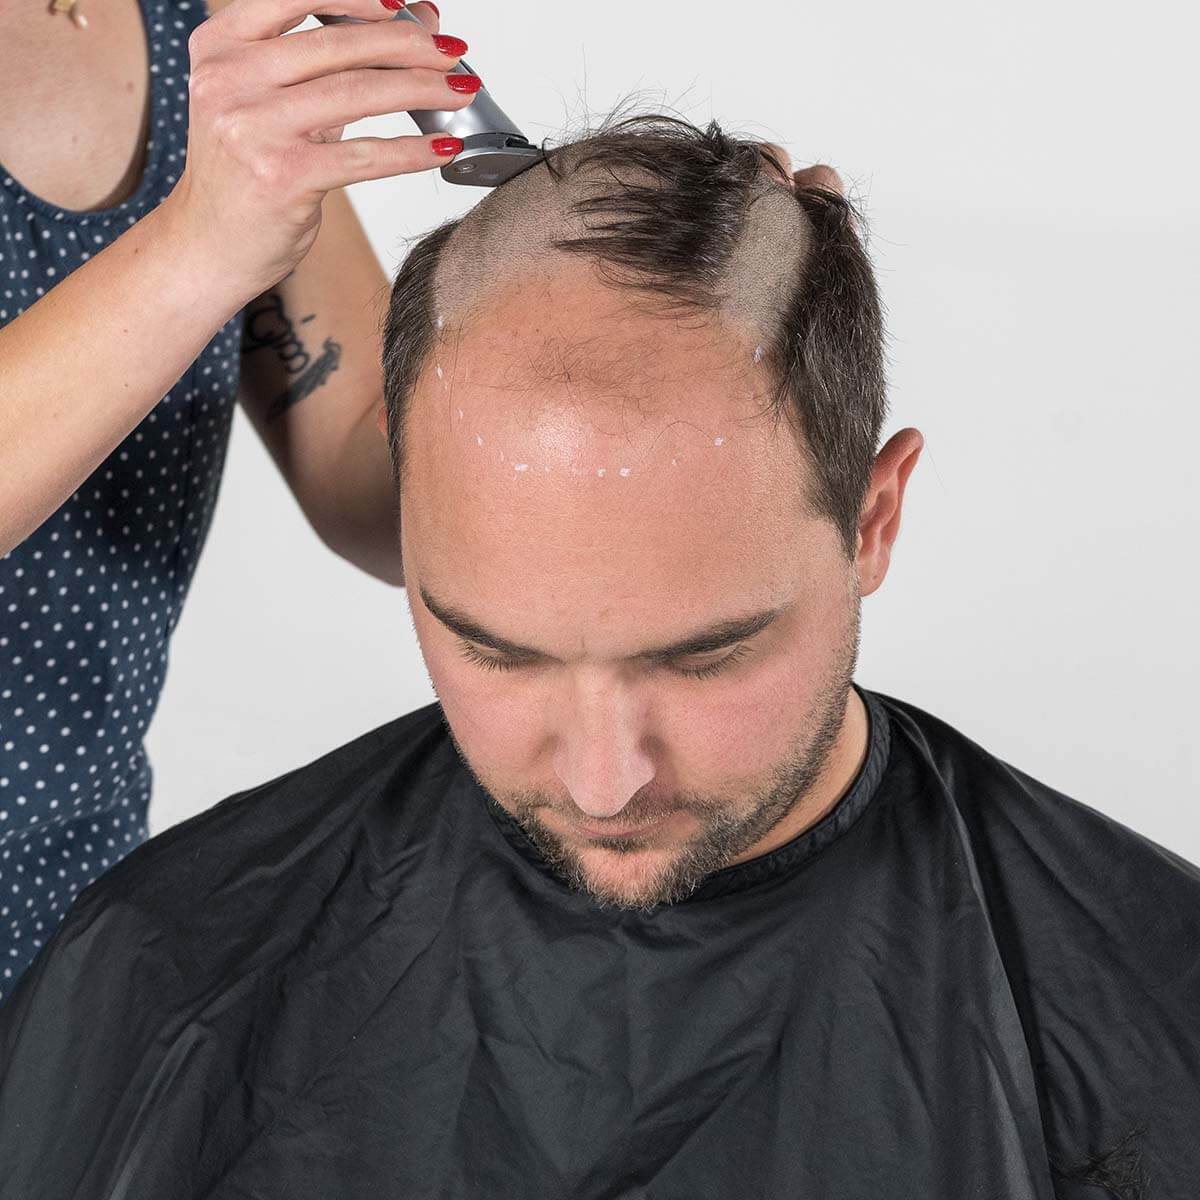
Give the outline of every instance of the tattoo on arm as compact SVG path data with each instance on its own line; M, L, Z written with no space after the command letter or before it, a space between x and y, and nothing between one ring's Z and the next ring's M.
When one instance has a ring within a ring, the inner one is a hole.
M247 310L241 346L242 356L261 350L273 350L289 375L288 386L267 408L264 419L271 421L323 385L340 364L341 345L329 337L325 337L321 353L315 359L305 347L292 320L285 312L282 298L278 293L269 292L254 306ZM311 314L298 321L302 325L314 319L315 314Z

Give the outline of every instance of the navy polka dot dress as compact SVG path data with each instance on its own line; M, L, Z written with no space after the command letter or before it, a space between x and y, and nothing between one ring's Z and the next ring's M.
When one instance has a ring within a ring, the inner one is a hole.
M229 435L238 379L242 313L237 313L214 337L173 388L70 498L27 539L0 560L0 1002L49 938L79 891L146 839L152 772L142 743L163 685L169 645L211 520ZM207 15L202 0L139 0L150 49L151 124L144 173L136 192L120 205L92 211L65 210L34 195L0 165L0 327L7 323L168 196L183 167L187 138L188 36Z

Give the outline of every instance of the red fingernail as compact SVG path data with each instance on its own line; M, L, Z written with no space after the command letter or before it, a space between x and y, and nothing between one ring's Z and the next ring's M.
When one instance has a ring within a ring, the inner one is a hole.
M482 85L481 78L475 75L462 73L455 74L451 73L446 76L447 83L454 90L464 93L477 93Z
M390 10L395 11L405 7L405 0L380 0L381 4L386 8Z
M428 7L432 8L436 16L440 19L440 11L434 3L430 0L424 0Z
M445 136L434 138L431 144L434 153L449 156L456 155L462 151L464 144L463 139L453 136Z
M468 44L458 37L447 35L438 34L433 36L433 40L437 48L442 52L452 57L462 57L468 50Z

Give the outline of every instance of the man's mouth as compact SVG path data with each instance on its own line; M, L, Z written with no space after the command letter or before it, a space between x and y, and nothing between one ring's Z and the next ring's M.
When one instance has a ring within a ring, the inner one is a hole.
M632 827L609 826L575 821L571 826L587 838L596 839L608 838L629 839L650 834L657 831L661 826L666 818L659 818L651 823Z

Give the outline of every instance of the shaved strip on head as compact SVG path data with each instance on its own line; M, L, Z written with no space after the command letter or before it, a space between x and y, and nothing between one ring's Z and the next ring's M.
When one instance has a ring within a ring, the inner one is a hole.
M568 146L554 154L555 175L543 160L489 194L459 222L441 252L433 282L433 308L443 322L440 328L467 323L517 280L544 277L565 268L580 256L555 244L564 240L637 235L636 219L607 224L595 215L604 195L634 185L652 189L662 185L649 173L627 165L617 176L609 165L579 164L580 147ZM750 345L773 341L812 245L812 231L804 211L786 187L764 176L752 189L744 190L745 210L736 239L723 255L704 248L708 261L688 264L707 281L713 315L744 331ZM624 282L656 292L656 283L672 283L626 271ZM587 257L600 278L612 264L601 255ZM643 218L645 236L653 236L649 221Z

